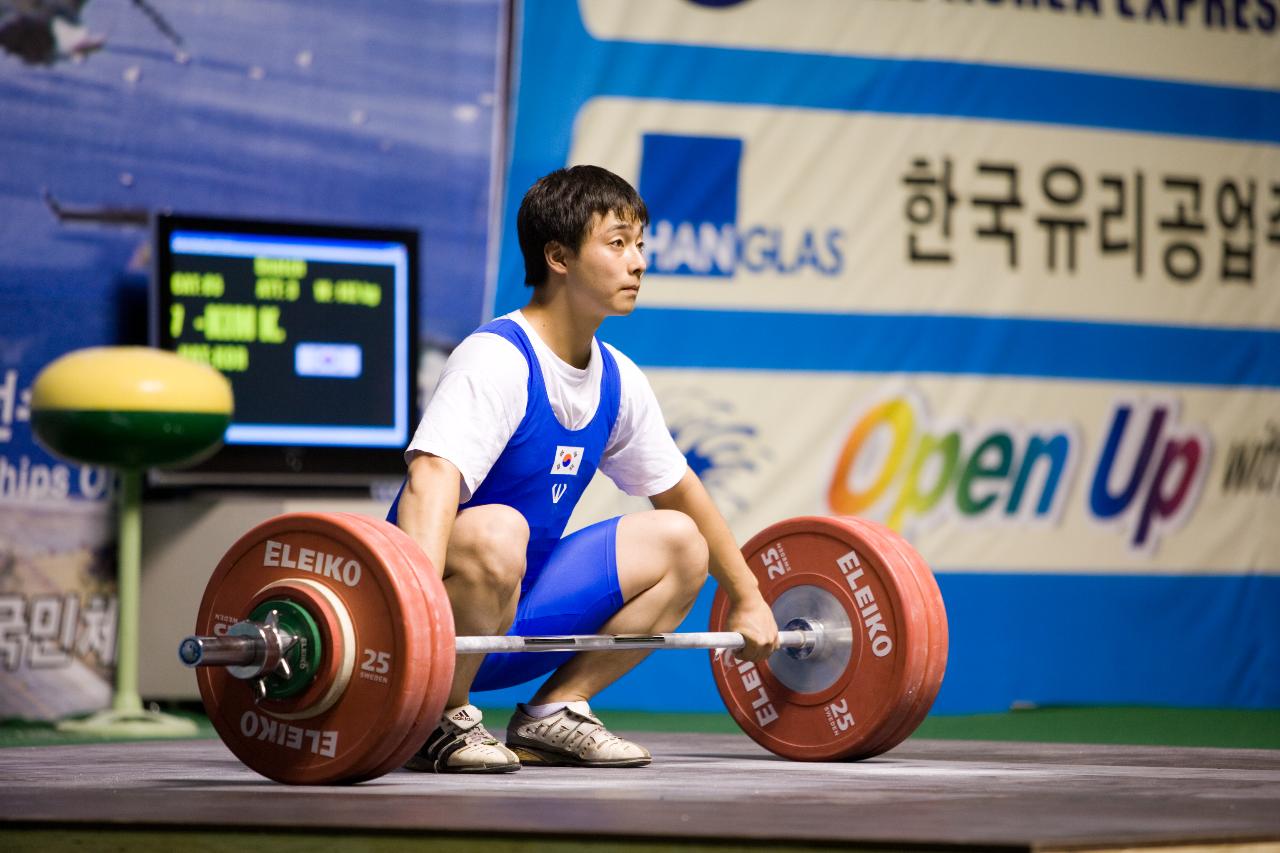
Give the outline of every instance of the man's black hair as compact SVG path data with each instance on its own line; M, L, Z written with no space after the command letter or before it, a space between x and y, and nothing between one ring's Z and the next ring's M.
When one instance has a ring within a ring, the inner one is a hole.
M648 224L647 208L638 193L626 180L603 168L591 165L579 165L554 171L538 180L525 194L517 215L517 231L525 265L525 284L536 287L546 282L548 274L544 253L546 244L554 241L575 252L580 249L596 216L605 216L611 211L623 221L638 221L643 226Z

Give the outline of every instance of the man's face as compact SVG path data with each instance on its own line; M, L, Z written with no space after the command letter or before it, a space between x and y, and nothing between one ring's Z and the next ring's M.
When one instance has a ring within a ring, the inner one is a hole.
M588 313L602 317L629 314L634 309L646 263L643 251L643 227L638 220L623 220L611 211L603 216L594 217L588 234L577 252L567 252L565 257L571 297Z

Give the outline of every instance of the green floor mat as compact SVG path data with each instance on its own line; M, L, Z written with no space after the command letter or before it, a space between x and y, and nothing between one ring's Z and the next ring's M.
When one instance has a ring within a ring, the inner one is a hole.
M0 748L34 746L89 744L129 740L142 740L148 738L123 738L75 734L59 731L54 723L17 720L0 721ZM170 713L193 720L198 728L197 735L178 739L208 739L217 737L212 725L202 712L188 709L164 709Z
M1066 707L1029 709L997 714L971 715L933 715L926 718L913 737L929 739L977 740L1280 749L1280 710L1225 710L1137 707ZM727 713L671 713L600 710L607 724L615 730L710 733L739 733L739 729ZM52 723L21 721L0 721L0 748L30 746L99 743L114 739L60 733ZM497 734L504 732L511 708L484 708L485 724ZM197 721L200 738L217 738L210 723L197 709L166 709Z
M926 738L1203 747L1280 749L1280 710L1227 710L1141 707L1047 707L986 715L946 716L936 715L928 717L916 732L916 737Z

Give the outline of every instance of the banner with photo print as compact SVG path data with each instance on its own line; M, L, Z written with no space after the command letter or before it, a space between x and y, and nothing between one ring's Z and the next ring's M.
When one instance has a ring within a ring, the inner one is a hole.
M779 518L807 513L867 515L903 531L937 571L951 618L952 658L936 709L985 712L1028 703L1134 703L1248 707L1280 707L1280 559L1280 386L1280 24L1275 3L960 3L920 0L614 3L607 1L523 3L518 75L496 311L513 310L526 298L513 218L525 189L542 174L571 163L598 163L632 181L649 204L648 270L635 314L606 322L601 334L647 369L678 443L716 496L741 540ZM700 662L649 660L632 682L604 698L631 707L674 677L690 683L689 707L716 707ZM596 483L578 517L584 520L637 507ZM706 598L686 627L706 623Z

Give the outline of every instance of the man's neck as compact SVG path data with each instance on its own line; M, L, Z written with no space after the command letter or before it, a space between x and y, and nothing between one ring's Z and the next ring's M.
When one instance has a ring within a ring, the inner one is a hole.
M522 310L523 315L538 335L554 354L567 363L579 369L585 369L590 362L592 340L601 323L603 318L580 316L572 307L563 288L551 290L549 284L542 287L543 292L536 291L532 299Z

